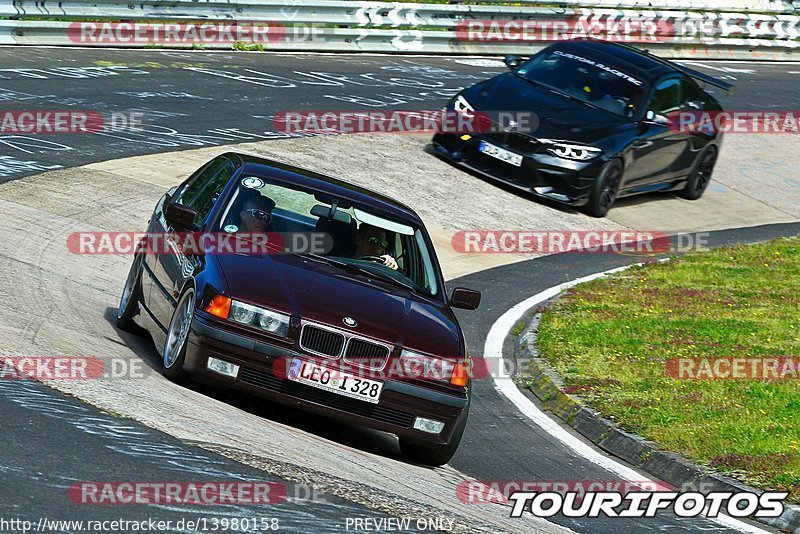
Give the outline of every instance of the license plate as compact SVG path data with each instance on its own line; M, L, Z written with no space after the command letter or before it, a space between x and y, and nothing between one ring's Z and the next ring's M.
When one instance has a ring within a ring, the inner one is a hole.
M479 147L479 151L483 153L505 162L518 167L522 165L523 156L494 145L485 141L481 141Z
M336 370L327 368L318 364L297 358L293 358L288 371L288 378L293 381L301 383L344 396L375 404L379 401L383 383L378 381L366 379Z

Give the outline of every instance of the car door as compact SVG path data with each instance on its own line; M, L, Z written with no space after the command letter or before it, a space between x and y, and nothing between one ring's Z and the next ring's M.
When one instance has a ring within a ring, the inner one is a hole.
M637 127L635 138L630 147L631 162L626 173L626 189L644 189L650 187L657 189L659 184L669 181L676 176L676 164L688 149L688 133L680 131L669 119L682 109L683 102L682 87L682 79L680 75L671 75L657 83L648 100L646 110Z
M156 213L156 225L155 232L164 236L164 253L155 256L153 270L154 286L151 291L149 308L162 327L167 328L185 279L191 276L199 263L200 258L183 252L176 234L185 231L173 228L163 215L169 201L193 208L197 213L194 223L196 231L202 230L214 205L236 170L236 163L221 155L209 163L180 186L171 198L167 197Z

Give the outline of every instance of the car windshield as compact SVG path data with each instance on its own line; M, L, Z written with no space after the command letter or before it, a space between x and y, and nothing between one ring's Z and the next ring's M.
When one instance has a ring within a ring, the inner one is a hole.
M423 230L410 221L404 221L371 206L359 205L348 200L317 191L307 190L292 184L266 178L243 175L221 215L216 229L231 234L266 232L280 232L289 250L335 266L341 269L380 279L387 283L429 295L439 295L439 270L428 247ZM388 255L393 265L384 265Z
M643 93L643 82L627 73L622 68L600 62L590 58L559 50L538 53L514 72L525 79L542 85L567 96L622 117L632 117Z

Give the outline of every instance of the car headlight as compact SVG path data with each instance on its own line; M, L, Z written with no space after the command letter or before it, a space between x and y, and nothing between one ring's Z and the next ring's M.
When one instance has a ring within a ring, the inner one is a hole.
M475 110L473 106L468 102L464 96L458 95L455 99L453 104L454 106L454 110L468 118L473 118L475 115Z
M284 337L288 335L290 320L290 316L282 313L232 300L228 320L242 324L256 327L268 332Z
M545 139L539 139L540 142L547 144L546 150L552 154L561 158L579 161L588 161L602 154L602 150L600 148L584 145L579 145L561 142Z
M400 359L402 372L404 377L417 379L430 380L458 386L466 386L469 380L466 367L463 363L450 359L439 358L418 353L407 349L402 349Z

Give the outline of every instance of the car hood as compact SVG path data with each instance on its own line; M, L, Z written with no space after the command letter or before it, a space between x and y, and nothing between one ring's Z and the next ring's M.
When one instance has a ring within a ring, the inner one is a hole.
M593 108L549 90L542 86L524 80L518 76L511 73L505 73L467 89L463 94L477 111L487 112L494 121L498 118L498 112L535 112L537 120L533 122L535 129L529 134L536 137L566 140L583 143L592 143L619 131L630 127L629 121L621 117L617 117L605 111Z
M442 356L461 356L463 345L459 328L451 311L444 306L431 304L400 287L312 259L290 254L263 255L217 255L233 298L256 305L270 308L361 335L374 338L419 351ZM344 326L343 317L352 317L358 324L354 329Z

